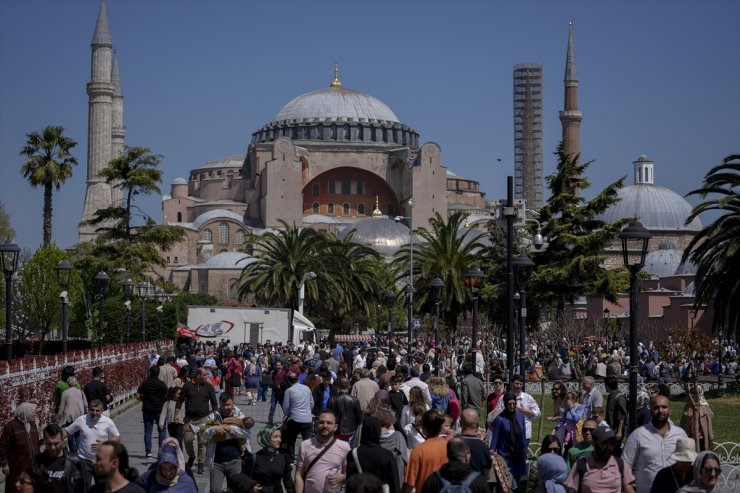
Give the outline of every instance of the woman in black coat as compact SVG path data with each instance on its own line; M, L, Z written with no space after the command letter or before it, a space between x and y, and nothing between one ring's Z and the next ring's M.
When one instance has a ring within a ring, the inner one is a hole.
M264 427L258 435L257 442L262 448L253 456L254 460L253 464L243 468L242 472L258 483L262 488L262 493L282 493L281 480L285 487L285 493L294 493L294 485L289 456L279 450L282 439L280 426Z
M397 470L397 463L392 452L380 446L381 428L381 422L376 416L366 416L363 423L360 440L360 446L348 453L347 458L347 480L354 475L362 473L376 476L385 484L389 484L389 493L400 493L400 485L396 482L400 476ZM359 461L359 466L355 461L355 454Z

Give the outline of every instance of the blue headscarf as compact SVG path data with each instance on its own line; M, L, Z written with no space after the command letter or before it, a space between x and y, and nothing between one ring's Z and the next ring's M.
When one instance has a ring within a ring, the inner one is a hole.
M537 469L538 479L537 492L558 493L566 493L564 486L560 483L564 483L568 476L569 470L565 461L561 456L553 453L547 453L540 456L537 461Z

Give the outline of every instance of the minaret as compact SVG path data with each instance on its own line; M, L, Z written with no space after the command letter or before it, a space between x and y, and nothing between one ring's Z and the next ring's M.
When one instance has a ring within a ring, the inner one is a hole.
M111 188L98 174L100 170L107 166L112 157L112 128L113 100L115 93L115 87L111 80L112 60L112 45L104 0L102 0L92 41L91 79L87 86L87 92L89 97L88 110L87 188L82 217L82 221L91 220L99 209L109 207L112 199ZM95 239L97 235L91 226L79 226L79 241L90 241Z
M116 50L113 51L113 61L111 73L111 80L114 86L114 91L112 111L112 141L111 160L123 155L126 130L123 124L123 95L120 76L117 54ZM111 204L119 204L122 197L122 193L121 189L113 187L111 191Z
M562 137L564 152L568 155L580 153L580 123L582 119L582 114L578 109L578 79L576 71L573 37L573 23L571 19L569 26L567 53L564 83L565 92L564 103L564 109L559 114L563 130Z

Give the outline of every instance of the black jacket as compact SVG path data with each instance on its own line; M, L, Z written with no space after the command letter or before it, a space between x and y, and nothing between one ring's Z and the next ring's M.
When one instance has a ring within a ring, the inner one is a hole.
M344 435L352 434L357 430L363 419L363 413L358 399L347 393L340 392L330 397L327 407L336 413L339 425L337 433Z
M323 409L322 403L325 389L322 384L318 384L313 391L313 395L314 405L312 412L313 416L318 416ZM336 394L335 386L330 386L329 399ZM328 400L327 403L328 406Z
M289 457L283 453L279 453L272 457L266 453L264 449L259 451L254 455L255 463L252 471L243 471L262 486L264 493L282 492L281 483L281 479L285 487L285 493L294 493L294 486L292 470Z
M83 493L83 489L84 485L82 477L81 466L76 457L72 454L68 455L65 454L64 477L67 493ZM35 456L32 463L42 465L46 467L55 461L56 459L45 453L40 453Z
M180 397L177 402L176 409L180 409L185 402L186 411L185 416L194 419L199 419L209 415L212 409L218 409L218 405L213 387L210 383L200 384L194 383L191 381L185 383L181 391Z
M142 412L160 414L165 403L168 390L167 385L156 377L149 377L142 382L138 388L137 392L139 395L142 402Z
M443 465L439 471L431 474L424 483L420 493L437 493L442 490L443 484L438 475L454 484L462 484L469 474L473 472L469 465L465 463L455 461ZM487 481L482 475L478 474L470 486L471 493L490 493Z
M355 463L353 450L347 454L347 480L356 474L360 474L360 468L364 474L372 474L379 478L384 484L388 484L390 493L399 493L401 485L399 483L400 476L397 470L397 463L392 452L380 446L380 420L372 415L364 420L359 446L356 451L360 464Z

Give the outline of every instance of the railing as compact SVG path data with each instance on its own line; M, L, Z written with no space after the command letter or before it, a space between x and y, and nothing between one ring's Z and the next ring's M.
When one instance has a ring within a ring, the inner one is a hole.
M719 442L713 444L713 450L719 456L722 471L714 491L720 492L729 491L740 491L740 443L730 442Z
M542 385L540 381L527 381L525 387L525 393L541 395ZM673 383L669 385L672 396L677 396L686 393L680 384ZM569 391L578 391L580 385L578 381L565 381L564 384ZM700 382L699 385L701 385L705 392L711 390L715 390L719 387L717 383L710 383ZM629 384L625 382L619 382L619 391L627 395L629 392ZM603 382L597 381L595 386L604 396L608 393ZM494 391L491 382L484 382L484 390L487 395ZM551 392L554 381L545 381L545 392L548 396ZM638 384L638 390L645 390L649 385L653 385L654 381L648 384ZM724 383L721 387L724 388Z

